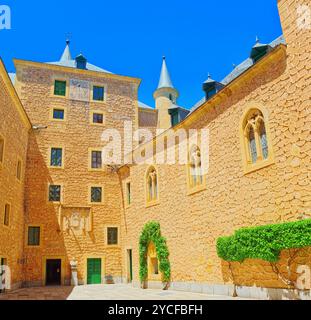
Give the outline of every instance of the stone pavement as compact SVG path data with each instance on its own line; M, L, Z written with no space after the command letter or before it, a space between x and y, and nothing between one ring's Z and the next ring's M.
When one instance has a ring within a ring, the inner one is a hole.
M90 286L68 287L50 287L34 288L20 289L0 296L0 300L241 300L243 299L221 296L212 296L204 294L177 291L147 290L143 290L138 288L134 288L130 285L88 285Z

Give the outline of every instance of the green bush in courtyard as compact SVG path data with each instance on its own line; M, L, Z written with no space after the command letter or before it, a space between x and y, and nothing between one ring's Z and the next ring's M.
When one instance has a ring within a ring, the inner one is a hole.
M246 259L259 259L273 263L279 262L281 251L287 249L297 249L311 246L311 219L299 221L281 224L270 225L250 228L244 228L239 230L232 236L219 238L217 242L217 252L219 257L228 262L242 262Z
M159 263L159 268L163 276L163 282L170 282L171 273L171 269L169 259L169 253L165 237L161 236L160 225L158 222L151 222L146 224L140 237L139 245L140 259L140 277L141 283L147 279L148 274L147 257L148 249L150 242L153 242L155 246Z

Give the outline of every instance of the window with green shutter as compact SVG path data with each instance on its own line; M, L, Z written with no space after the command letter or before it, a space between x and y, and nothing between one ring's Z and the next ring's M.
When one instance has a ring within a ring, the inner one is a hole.
M94 203L101 203L102 201L102 188L100 187L91 187L91 202Z
M94 86L93 89L93 100L96 101L104 101L104 96L105 92L104 87Z
M49 201L52 202L60 202L61 198L61 186L59 185L50 185L49 188Z
M62 167L62 162L63 152L62 148L51 148L51 154L50 165L53 167Z
M40 246L40 227L28 227L28 246Z
M118 245L118 228L116 227L110 227L108 228L107 229L107 241L108 245Z
M54 95L61 96L66 96L66 81L55 80L54 89Z

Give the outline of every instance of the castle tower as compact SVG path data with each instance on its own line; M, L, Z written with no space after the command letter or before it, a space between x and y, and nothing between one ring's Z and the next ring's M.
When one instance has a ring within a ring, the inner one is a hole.
M163 57L163 61L159 84L157 89L154 93L155 104L158 111L158 128L163 129L167 129L171 127L171 117L169 113L169 109L174 105L175 105L179 96L178 91L174 87L171 80L168 70L165 57Z
M305 51L305 62L309 60L308 58L311 51L310 41L311 37L311 7L310 0L278 0L278 7L282 26L283 32L288 48L288 53L292 55L295 61L298 54L303 50Z

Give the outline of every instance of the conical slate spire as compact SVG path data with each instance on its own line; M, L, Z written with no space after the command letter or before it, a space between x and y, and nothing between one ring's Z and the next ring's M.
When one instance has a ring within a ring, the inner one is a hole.
M162 69L161 72L160 79L158 87L158 89L165 88L174 88L174 87L171 80L167 67L166 63L166 59L167 58L163 57Z
M70 40L66 40L66 46L64 51L60 60L61 62L66 61L72 60L71 53L70 54L70 49L69 44L70 46Z

